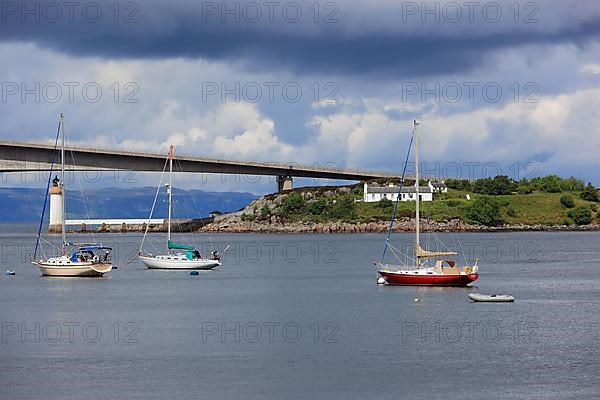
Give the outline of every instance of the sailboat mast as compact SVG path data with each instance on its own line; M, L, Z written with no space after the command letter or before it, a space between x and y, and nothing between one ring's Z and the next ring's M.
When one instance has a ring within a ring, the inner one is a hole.
M416 252L420 247L420 205L419 182L419 138L418 133L419 121L415 120L414 119L415 140L415 175L416 209L415 223L416 231ZM420 258L417 254L416 259L417 263L417 267L420 266Z
M169 189L168 212L168 233L167 237L168 241L171 240L171 228L172 206L172 175L173 153L173 145L170 146L169 159ZM167 244L167 249L168 247L168 242Z
M61 181L60 181L62 189L62 224L61 229L62 241L62 245L63 253L65 253L66 247L66 232L65 221L66 213L65 215L66 205L66 200L65 177L65 132L64 117L61 112L61 137Z

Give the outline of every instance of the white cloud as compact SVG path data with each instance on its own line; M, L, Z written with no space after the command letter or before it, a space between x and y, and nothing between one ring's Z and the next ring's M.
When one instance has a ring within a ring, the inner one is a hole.
M580 70L581 72L590 74L595 75L600 75L600 64L585 64L581 66Z
M206 102L202 97L202 82L225 81L234 77L241 82L268 81L270 77L239 70L229 65L198 60L177 59L158 61L110 61L88 58L74 58L23 44L0 44L0 58L11 61L0 65L0 73L5 81L24 82L98 82L106 92L99 103L83 102L80 97L74 102L20 101L20 96L10 97L2 106L0 132L6 139L29 141L48 141L54 135L58 113L64 111L67 116L69 141L80 145L167 153L169 144L176 145L176 153L204 157L343 166L360 169L400 170L408 142L412 118L423 116L422 154L425 161L492 161L507 164L528 160L542 154L544 172L565 175L581 172L589 179L600 180L597 164L597 151L600 147L599 123L600 95L596 74L599 69L594 53L600 48L595 44L584 50L566 46L536 51L532 57L517 50L505 51L492 68L475 71L472 76L446 77L450 81L500 82L510 100L498 103L422 104L417 97L404 101L397 82L367 82L349 79L338 82L340 103L334 106L312 102L312 92L307 91L309 99L303 107L283 102L273 104L222 102L219 95ZM513 104L509 88L516 78L521 85L535 79L540 89L537 104L518 102ZM138 103L115 102L110 87L116 81L122 85L130 80L139 86ZM273 190L274 183L265 179L260 187L233 181L222 184L217 178L208 189L266 191ZM293 120L300 138L292 136L284 118L295 113ZM200 184L193 176L180 181L186 188ZM281 75L277 79L290 81L295 78Z

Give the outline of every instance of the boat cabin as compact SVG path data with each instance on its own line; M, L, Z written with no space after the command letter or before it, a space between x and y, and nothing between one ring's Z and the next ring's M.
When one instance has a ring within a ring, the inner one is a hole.
M110 261L110 255L113 248L101 246L86 246L84 247L80 247L77 251L73 252L70 258L70 262L93 262L106 263Z
M436 260L436 262L434 266L434 272L442 274L451 274L455 275L460 273L460 269L456 266L456 261L454 260Z

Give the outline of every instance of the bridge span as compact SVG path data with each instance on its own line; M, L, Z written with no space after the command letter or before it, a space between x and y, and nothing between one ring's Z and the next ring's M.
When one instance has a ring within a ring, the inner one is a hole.
M182 155L176 155L180 172L259 175L276 176L279 191L292 188L292 181L294 177L299 177L359 181L378 179L384 179L399 178L399 174L375 171L366 171L347 169L339 169L334 165L321 167L305 166L295 164L254 162L225 160L197 157ZM65 161L68 170L74 171L83 170L127 170L145 172L161 172L164 167L166 154L154 153L136 152L112 149L98 149L83 147L67 146ZM25 172L48 171L53 158L59 161L59 152L55 151L54 146L50 144L29 143L6 141L0 141L0 172Z

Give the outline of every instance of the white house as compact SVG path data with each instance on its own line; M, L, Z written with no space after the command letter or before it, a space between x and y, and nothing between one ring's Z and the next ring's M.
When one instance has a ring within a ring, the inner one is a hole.
M438 182L433 182L429 181L429 186L431 186L435 194L436 193L447 193L448 189L448 188L444 181Z
M364 184L364 189L363 202L377 202L385 198L391 201L396 201L398 197L399 187L392 184L391 183L386 186L381 186L376 184L372 185ZM433 183L429 181L427 186L420 186L419 189L420 201L433 201L433 193L443 193L447 192L447 187L443 182L439 183L437 182ZM413 186L408 186L406 187L402 187L400 194L400 201L416 201L416 188Z

